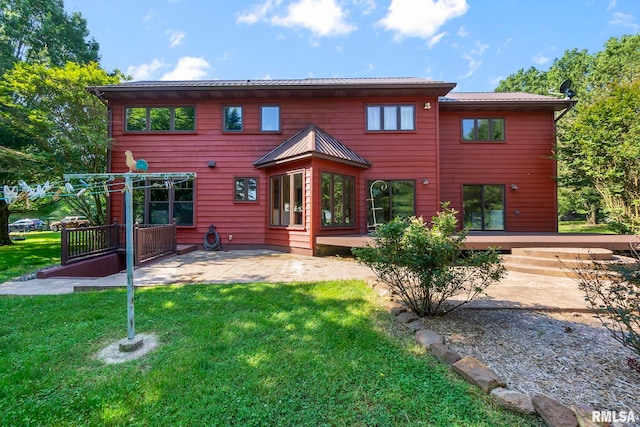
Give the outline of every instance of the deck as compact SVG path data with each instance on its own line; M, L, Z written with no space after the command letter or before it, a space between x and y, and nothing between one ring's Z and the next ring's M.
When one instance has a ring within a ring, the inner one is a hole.
M574 233L468 233L465 243L465 249L485 249L489 247L495 247L507 252L514 248L539 247L564 247L597 248L609 249L615 251L629 251L632 242L636 245L640 244L640 237L631 235L592 234ZM371 242L371 235L353 235L325 236L317 236L316 245L335 247L362 247Z

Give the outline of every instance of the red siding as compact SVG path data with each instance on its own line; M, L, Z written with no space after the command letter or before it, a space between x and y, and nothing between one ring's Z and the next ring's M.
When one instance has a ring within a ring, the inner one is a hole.
M126 172L124 150L132 150L134 157L147 159L150 172L195 172L197 176L195 188L195 226L179 228L178 243L200 243L209 226L215 224L224 244L273 246L311 252L316 236L367 232L366 181L376 179L413 179L416 184L416 214L429 219L437 211L440 200L449 200L455 209L462 210L462 184L506 184L506 231L557 231L556 208L555 163L550 158L555 140L553 113L519 113L499 112L488 116L506 118L506 143L460 143L461 117L481 117L481 114L439 113L436 98L337 98L315 99L283 98L218 100L214 98L193 100L165 100L154 105L196 105L196 133L122 133L125 106L153 106L147 101L113 103L113 140L112 172ZM253 162L308 125L313 123L372 163L371 169L363 169L318 158L262 169L254 169ZM269 227L269 177L296 169L305 169L305 223L303 228ZM322 170L356 176L356 225L351 228L320 228L320 174ZM413 104L416 108L416 132L371 133L365 132L366 104ZM258 131L260 105L280 105L282 133L262 133ZM258 202L234 203L234 177L258 177ZM224 105L242 105L244 132L222 133L222 114ZM111 199L112 217L122 220L121 195L113 195ZM217 163L215 169L206 166L211 159ZM509 190L509 184L518 184L518 190ZM426 102L431 102L432 109L423 109Z
M440 151L441 185L441 197L443 201L451 201L451 206L457 210L462 211L462 184L505 184L506 231L517 232L557 232L557 219L556 184L554 178L556 174L556 163L551 159L555 142L555 131L553 113L519 113L498 112L490 114L458 113L440 113L441 146ZM505 117L506 142L498 143L461 143L461 121L463 117ZM518 190L511 190L510 184L517 184Z
M311 249L316 233L344 233L345 230L319 230L319 216L312 213L319 208L319 195L314 193L319 187L319 170L330 170L356 176L356 226L348 232L365 233L367 220L365 187L367 179L416 179L416 214L431 217L437 208L437 147L436 98L419 98L319 99L262 99L258 102L239 100L224 101L211 99L159 102L154 105L196 105L196 133L156 133L150 134L122 133L125 106L153 106L150 102L113 103L113 149L112 172L126 172L123 150L131 150L136 158L144 158L149 164L149 172L196 172L195 205L196 226L179 228L178 239L180 243L199 243L210 225L215 224L224 244L229 244L228 237L232 233L234 245L267 245ZM285 165L278 168L255 169L251 163L309 124L313 123L371 162L373 166L366 170L350 168L338 163L317 160L301 165ZM304 230L269 227L269 176L301 167L306 168L306 218ZM416 104L416 131L400 133L366 133L365 128L366 107L368 103L385 104ZM233 203L233 177L259 177L259 200L254 203ZM278 134L259 133L259 109L261 105L281 105L282 132ZM244 131L239 133L222 133L222 113L224 105L243 105ZM112 198L112 215L122 221L122 206L119 196ZM216 168L207 168L209 160L216 160ZM425 102L431 102L432 110L422 109ZM429 186L421 184L425 178L430 180Z

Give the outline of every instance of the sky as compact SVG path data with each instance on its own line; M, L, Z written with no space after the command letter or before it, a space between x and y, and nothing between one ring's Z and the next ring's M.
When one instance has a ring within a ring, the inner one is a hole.
M119 70L137 80L219 80L396 77L417 77L457 83L456 91L491 92L501 80L520 69L533 67L544 71L568 49L586 50L592 54L602 50L608 38L640 33L640 0L64 0L65 11L81 13L86 20L89 33L100 44L101 66L108 71Z

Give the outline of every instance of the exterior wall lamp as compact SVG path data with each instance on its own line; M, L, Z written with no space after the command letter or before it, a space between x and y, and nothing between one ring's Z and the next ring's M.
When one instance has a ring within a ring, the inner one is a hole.
M428 179L423 179L422 184L424 185L428 185L430 183Z
M216 166L216 161L214 160L209 160L207 166L210 168L215 168Z
M511 187L510 185L511 190L518 190L519 186L518 188L517 184L511 184Z

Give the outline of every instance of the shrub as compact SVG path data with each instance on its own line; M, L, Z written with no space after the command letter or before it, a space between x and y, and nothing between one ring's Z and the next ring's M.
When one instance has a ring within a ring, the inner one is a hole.
M487 286L500 280L506 271L496 250L492 249L485 251L463 251L466 232L456 233L457 224L456 211L448 208L448 204L443 204L442 209L433 219L430 228L421 217L397 218L377 228L373 244L363 248L354 248L353 252L358 261L371 268L379 279L388 284L393 292L399 294L404 303L419 316L430 316L443 315L473 300L483 293ZM455 296L463 296L454 301L450 299Z
M600 261L593 261L592 264L580 263L574 270L578 276L579 287L585 294L585 298L598 318L611 334L613 338L624 346L631 348L634 352L640 355L640 256L636 250L632 251L633 263L621 262L608 263Z

